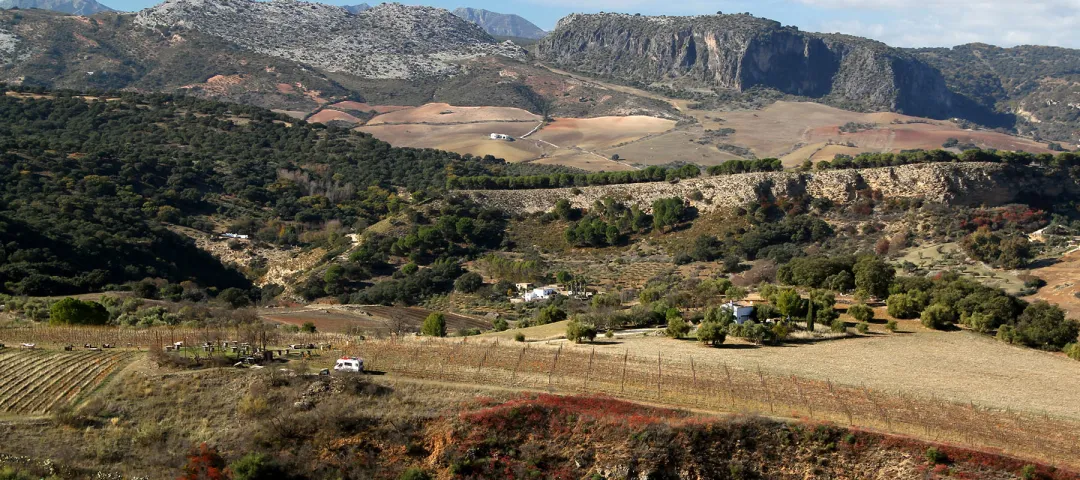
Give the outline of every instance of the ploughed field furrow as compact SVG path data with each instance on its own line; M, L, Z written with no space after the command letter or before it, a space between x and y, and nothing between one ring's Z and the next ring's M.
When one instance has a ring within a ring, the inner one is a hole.
M93 366L99 359L95 356L88 355L80 358L78 362L67 359L58 359L55 364L57 368L50 370L47 374L29 386L16 397L2 404L5 411L22 413L25 409L23 407L43 393L57 384L68 380L72 377L78 375L80 371Z
M5 382L0 388L0 409L9 402L12 396L49 372L51 368L55 368L55 358L47 355L27 355L33 358L17 367L4 372Z
M130 354L111 355L107 360L96 365L94 369L86 372L75 382L68 383L66 388L59 389L50 396L44 397L39 401L30 405L28 413L47 413L58 407L67 403L88 389L98 385L114 371L123 365L131 358Z
M18 373L21 369L35 361L40 357L39 351L34 351L12 353L0 359L0 379L8 380L13 375Z
M61 372L53 376L48 382L41 382L30 391L13 402L6 408L10 411L21 413L34 413L37 407L48 398L55 396L55 391L65 389L68 385L81 383L88 376L92 376L97 370L115 362L115 355L105 354L96 354L77 362L67 362Z
M39 386L56 376L58 371L66 371L69 364L75 366L82 366L85 360L91 358L94 352L81 352L72 354L62 354L56 353L49 355L37 355L37 361L31 363L25 367L8 373L8 377L15 381L9 381L7 386L0 390L0 410L11 411L9 407L16 401L18 397L26 393L28 388Z

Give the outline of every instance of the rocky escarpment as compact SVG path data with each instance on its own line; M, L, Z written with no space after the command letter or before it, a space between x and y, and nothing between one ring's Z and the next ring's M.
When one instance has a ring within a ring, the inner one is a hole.
M347 73L366 78L391 79L410 79L457 73L459 67L453 61L486 55L500 55L522 59L525 51L509 42L499 43L477 26L453 15L444 9L384 3L354 15L342 7L288 0L259 1L251 0L168 0L161 4L139 12L135 23L146 27L161 28L184 27L219 37L252 51L317 67L327 71Z
M743 205L758 200L760 193L776 197L808 195L817 198L827 198L837 203L850 203L868 189L877 190L887 198L921 198L930 202L966 205L983 205L992 206L1010 203L1026 196L1053 196L1080 193L1080 187L1070 180L1046 175L1039 171L992 163L944 163L940 164L922 164L858 170L840 170L810 173L776 172L716 176L686 180L674 184L665 182L597 186L574 189L488 190L464 192L478 201L517 214L549 211L559 199L568 199L575 207L590 208L596 200L611 197L650 211L652 202L660 198L683 197L701 212ZM702 200L689 200L694 192L701 192Z
M553 31L538 44L537 53L542 60L576 71L648 84L661 83L679 86L745 90L758 86L772 88L786 93L830 100L839 104L873 110L889 110L924 116L942 116L948 113L953 97L940 73L908 53L871 40L848 36L807 33L772 21L743 14L682 17L655 17L607 13L589 15L575 14L562 19Z

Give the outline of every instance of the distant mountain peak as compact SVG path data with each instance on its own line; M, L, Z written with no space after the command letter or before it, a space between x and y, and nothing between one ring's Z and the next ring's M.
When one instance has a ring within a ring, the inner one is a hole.
M0 9L10 9L14 8L25 9L38 9L47 10L76 15L91 15L97 13L114 11L113 9L99 3L95 0L0 0Z
M398 3L383 3L354 15L344 7L290 0L257 1L253 0L168 0L161 4L139 12L135 23L148 27L185 27L224 39L255 52L311 65L328 71L341 72L366 78L409 79L456 73L461 68L454 61L478 56L495 55L523 58L524 51L512 45L499 44L479 27L453 15L445 9L422 6L409 6Z
M497 13L482 9L466 8L457 8L452 13L457 16L478 25L491 35L535 39L543 38L547 33L519 15Z
M354 14L358 14L372 8L368 3L362 3L357 5L348 5L342 6L347 12Z

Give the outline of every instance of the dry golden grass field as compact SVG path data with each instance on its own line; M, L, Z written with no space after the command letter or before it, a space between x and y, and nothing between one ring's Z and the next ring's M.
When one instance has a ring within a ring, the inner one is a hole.
M922 438L996 449L1057 464L1076 465L1080 456L1080 445L1074 432L1080 425L1080 396L1069 379L1080 373L1080 363L1050 355L1012 347L964 333L925 334L897 334L885 339L863 338L764 348L733 345L710 349L691 341L653 337L600 339L594 344L574 345L561 340L523 343L482 337L459 340L424 339L359 342L349 350L363 356L374 370L405 377L523 389L544 389L556 392L600 393L641 401L711 410L824 420L914 435Z
M678 340L662 337L662 330L624 335L619 333L612 340L600 336L593 345L574 345L565 341L565 322L485 335L507 341L520 331L528 341L539 341L572 349L588 349L614 355L661 356L667 361L689 365L691 357L700 368L714 369L721 366L817 380L858 387L865 386L878 391L930 397L1004 410L1009 409L1065 417L1080 421L1080 392L1069 379L1080 378L1080 363L1060 355L1009 345L986 336L967 331L945 332L928 330L914 320L901 320L898 333L888 333L876 324L867 335L799 342L776 347L760 347L729 337L724 346L717 348L706 347L691 339Z
M416 307L397 307L375 306L354 307L334 306L310 306L301 308L276 310L272 309L261 310L261 317L274 322L300 326L308 322L314 323L318 332L335 333L359 333L371 335L385 335L395 331L409 332L418 331L424 320L432 311ZM453 333L459 330L471 328L491 329L491 321L455 314L445 314L448 333Z
M853 386L866 386L876 390L937 398L1000 409L1012 409L1067 417L1080 421L1080 393L1069 379L1080 378L1080 363L1063 356L1010 345L972 332L943 332L926 330L915 321L904 321L896 334L877 332L851 338L794 344L778 347L756 347L735 341L726 347L707 348L689 340L675 340L653 336L623 339L616 343L597 346L598 350L629 351L654 354L659 351L666 357L688 361L691 356L703 364L727 364L733 367L783 374Z

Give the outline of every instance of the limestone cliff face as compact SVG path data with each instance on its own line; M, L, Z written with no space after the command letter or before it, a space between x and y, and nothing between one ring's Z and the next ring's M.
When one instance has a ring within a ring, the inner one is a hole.
M686 87L715 87L744 90L757 86L771 87L787 93L818 98L870 110L892 110L916 115L941 116L948 113L953 97L940 73L908 53L871 40L849 36L806 33L773 21L742 14L683 17L654 17L620 14L575 14L562 19L554 30L537 45L537 56L544 61L585 73L644 83L672 83Z
M517 214L551 210L559 199L568 198L575 207L588 208L597 200L608 196L649 211L654 200L669 197L689 198L692 192L701 191L704 200L690 202L701 212L744 205L757 199L759 191L767 191L774 197L806 195L828 199L841 204L856 200L858 190L877 189L887 198L921 198L929 202L976 206L980 205L995 206L1013 202L1026 195L1051 196L1080 193L1080 186L1069 179L1045 175L1038 171L991 163L955 163L951 164L925 164L858 170L843 170L809 173L773 172L706 177L682 181L674 184L663 182L585 187L576 195L569 189L503 190L468 191L464 193L483 203Z

